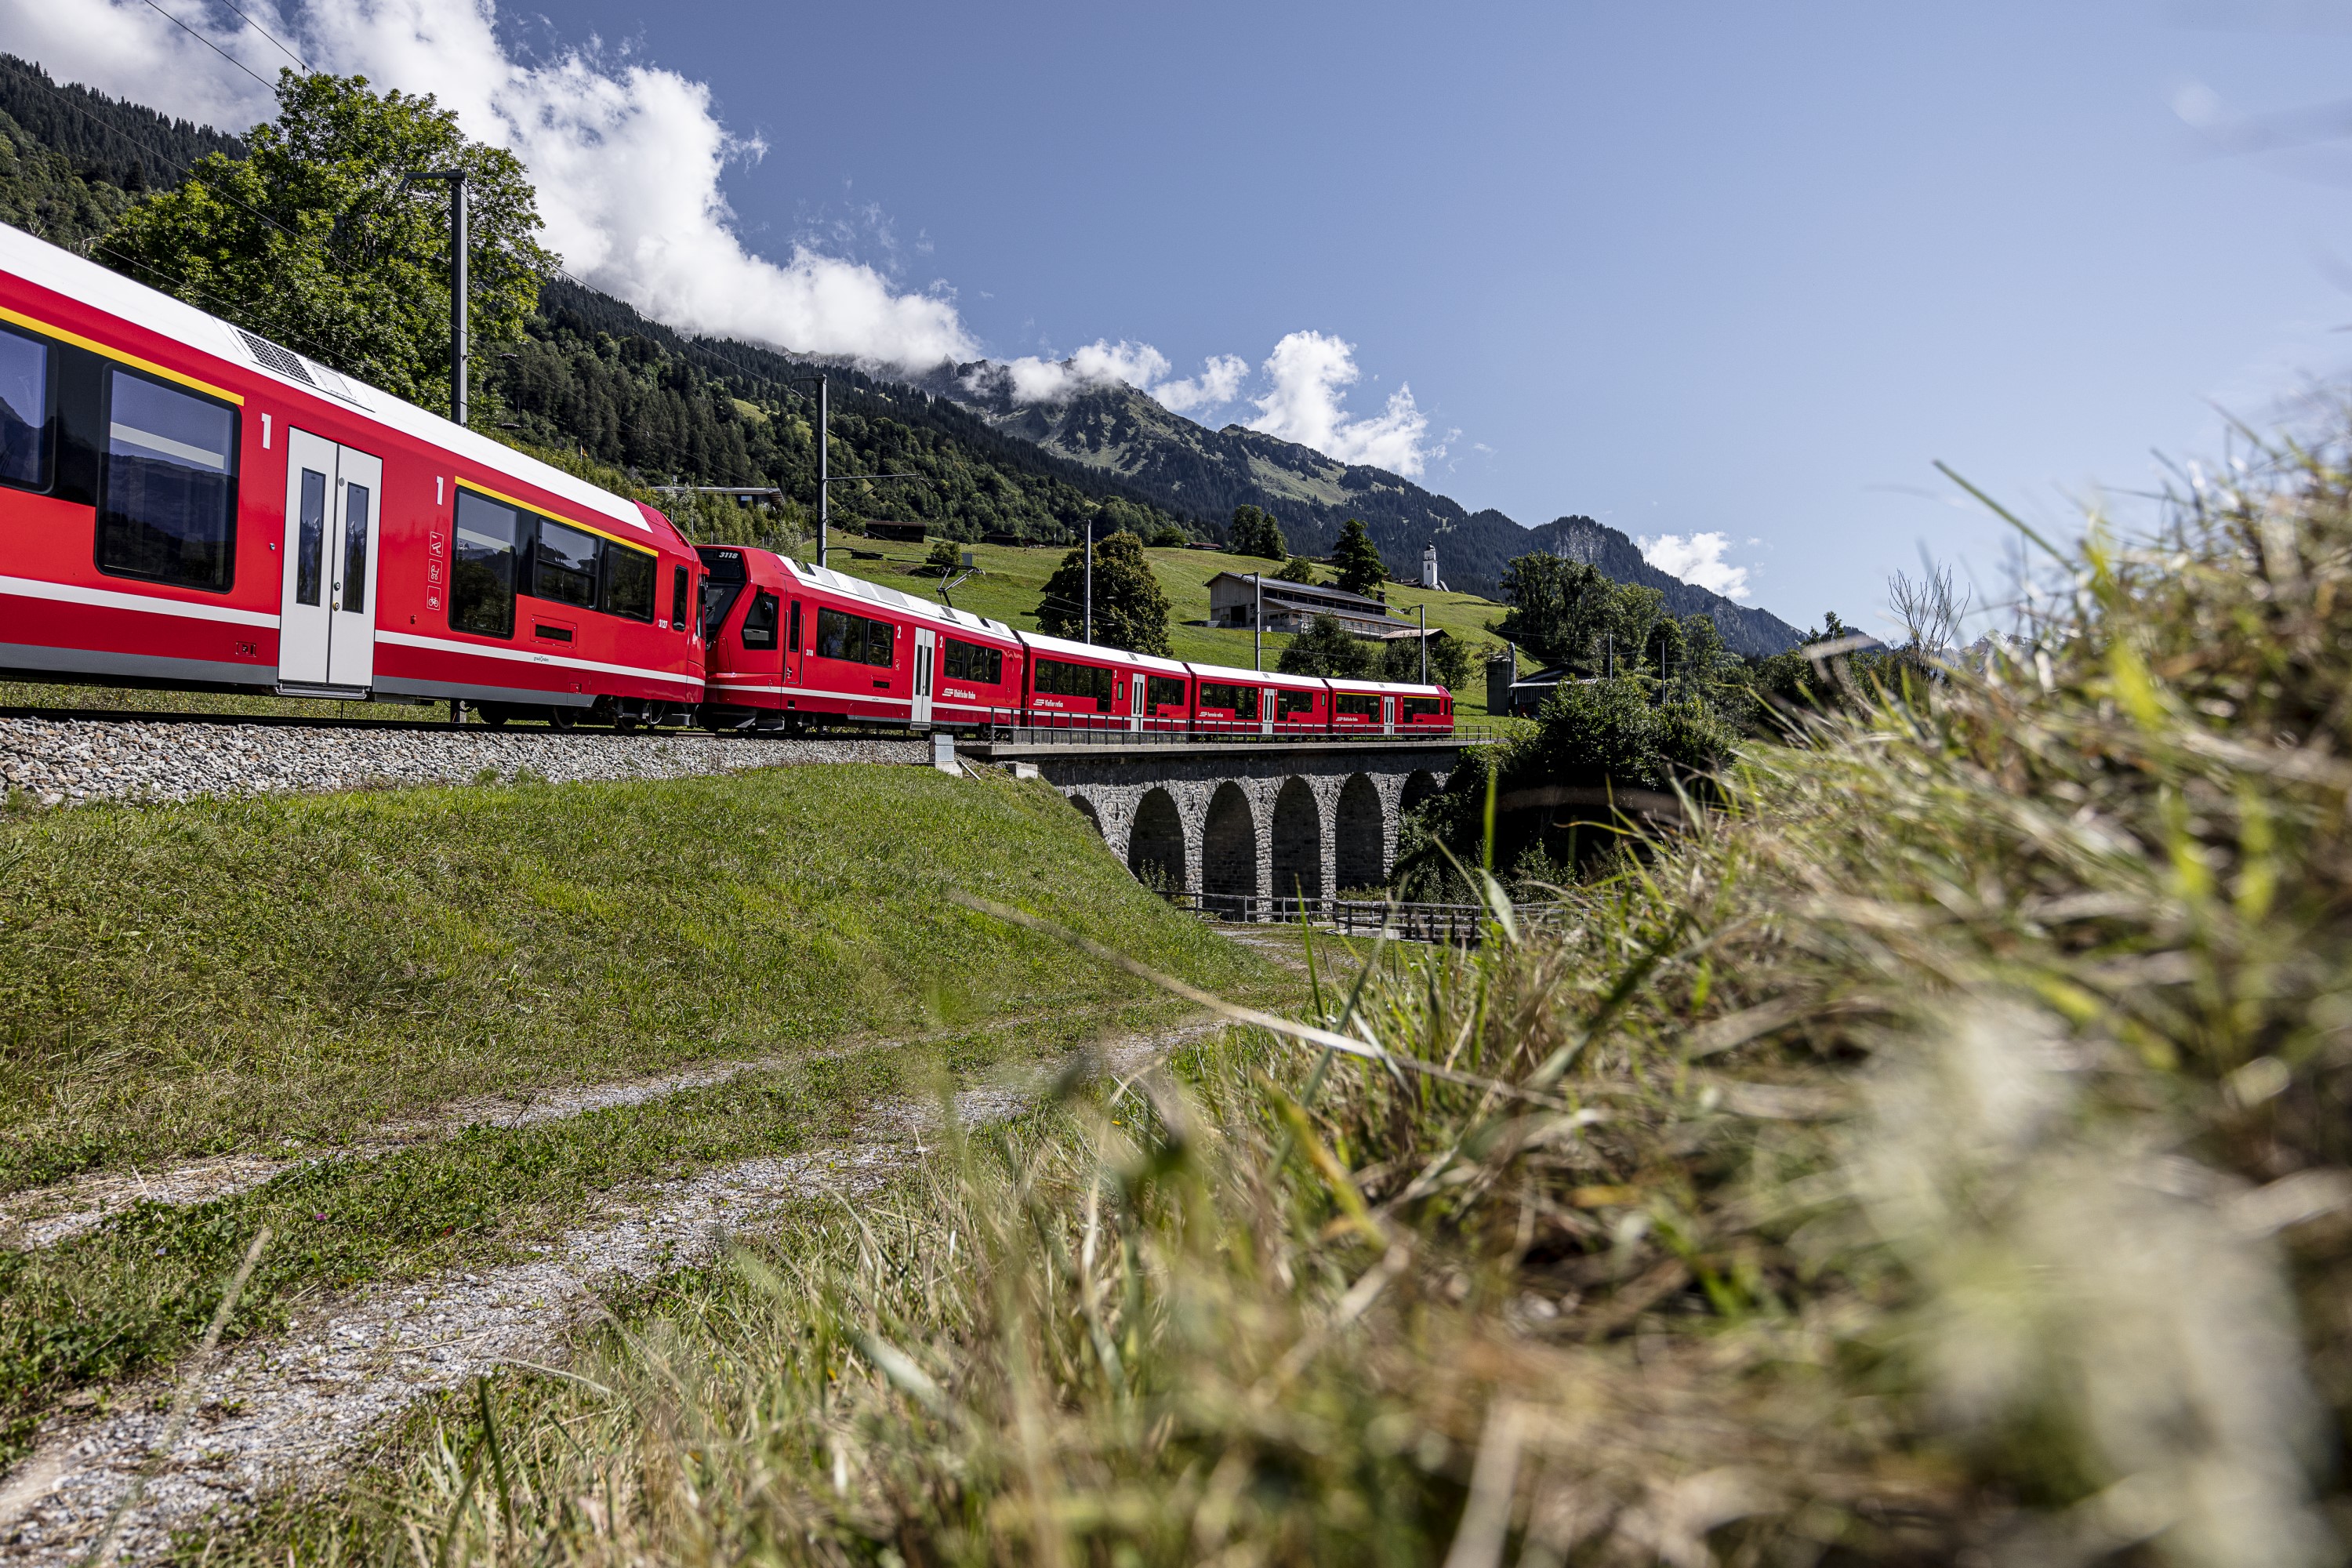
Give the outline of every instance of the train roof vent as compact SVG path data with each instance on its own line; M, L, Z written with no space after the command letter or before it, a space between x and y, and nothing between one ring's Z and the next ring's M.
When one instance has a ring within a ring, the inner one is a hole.
M242 328L235 329L257 363L288 378L319 389L344 401L365 406L349 383L336 372Z
M306 367L300 356L287 349L239 327L236 332L257 363L278 374L308 384L318 384Z

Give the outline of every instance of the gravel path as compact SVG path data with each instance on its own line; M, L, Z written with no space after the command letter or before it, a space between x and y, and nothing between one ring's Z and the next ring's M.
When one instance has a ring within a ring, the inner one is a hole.
M689 1089L720 1084L749 1071L820 1060L840 1052L805 1051L697 1066L664 1075L593 1085L562 1085L528 1094L485 1096L449 1103L429 1118L383 1124L376 1139L324 1153L285 1155L247 1153L184 1162L148 1171L102 1171L0 1197L0 1247L32 1249L47 1247L89 1230L142 1201L181 1206L213 1201L252 1189L310 1158L374 1160L413 1144L476 1126L520 1127L614 1107L640 1104Z
M409 1405L504 1364L543 1364L562 1357L563 1338L583 1317L600 1283L652 1277L715 1253L730 1232L753 1227L786 1203L832 1190L852 1198L873 1192L922 1154L940 1126L939 1107L908 1100L885 1103L863 1119L847 1144L792 1156L748 1160L620 1198L593 1222L567 1232L526 1263L364 1289L312 1311L284 1335L249 1341L226 1352L202 1381L194 1419L158 1470L121 1531L116 1559L132 1563L162 1556L171 1533L214 1515L231 1520L273 1489L330 1486ZM55 1423L33 1455L0 1482L0 1563L72 1563L86 1552L165 1429L175 1376L112 1390L107 1412ZM1033 1078L959 1094L955 1113L969 1126L1009 1118L1032 1102L1045 1079ZM1108 1070L1130 1075L1216 1026L1197 1023L1102 1047Z
M929 760L924 742L905 739L721 737L692 731L621 734L608 731L493 731L484 728L431 731L365 726L341 728L0 717L0 784L8 798L57 805L121 798L174 799L274 791L329 791L391 785L472 782L489 775L507 782L526 772L551 782L679 777L811 763L915 763Z

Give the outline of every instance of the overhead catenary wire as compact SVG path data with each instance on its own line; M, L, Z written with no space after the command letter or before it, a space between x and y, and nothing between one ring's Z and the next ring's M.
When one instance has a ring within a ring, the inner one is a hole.
M222 4L290 58L307 74L312 73L312 68L288 46L262 26L231 0L222 0Z
M266 89L275 91L274 85L222 48L219 45L164 9L153 0L143 0L150 8L187 33L253 79Z

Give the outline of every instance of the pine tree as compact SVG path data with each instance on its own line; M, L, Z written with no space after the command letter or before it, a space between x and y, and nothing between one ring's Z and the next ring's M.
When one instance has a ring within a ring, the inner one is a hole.
M1244 504L1236 509L1228 536L1228 549L1234 553L1250 555L1278 561L1286 559L1289 552L1279 524L1272 515L1253 505Z
M1345 591L1375 598L1383 598L1381 588L1387 579L1384 563L1362 521L1349 518L1343 526L1333 555L1339 573L1336 584Z

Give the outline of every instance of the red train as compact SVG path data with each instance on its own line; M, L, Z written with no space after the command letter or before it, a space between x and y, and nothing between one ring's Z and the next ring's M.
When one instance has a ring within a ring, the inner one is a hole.
M710 658L702 721L719 728L791 728L814 719L842 718L954 729L1111 729L1303 737L1337 732L1450 734L1453 696L1443 687L1327 679L1178 661L1043 636L761 549L704 545L699 552L709 576L699 633Z
M0 678L465 703L485 718L782 729L817 719L972 730L1045 726L1283 733L1450 731L1451 696L1442 689L1318 680L1184 664L1046 637L763 551L693 546L659 510L626 500L14 228L0 228Z

